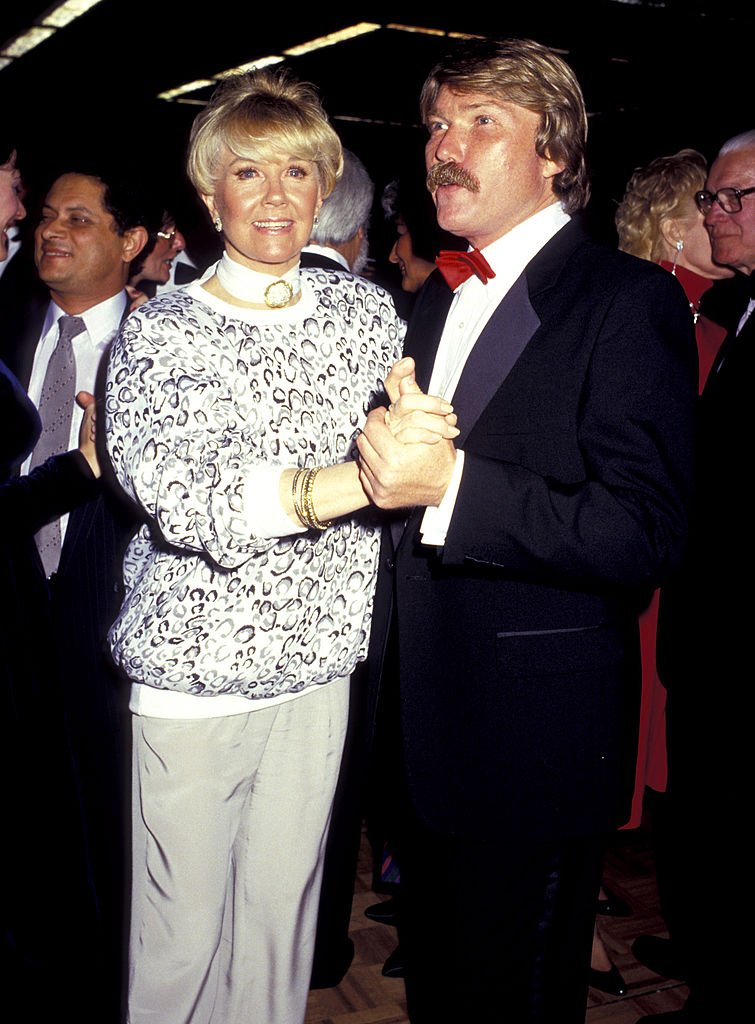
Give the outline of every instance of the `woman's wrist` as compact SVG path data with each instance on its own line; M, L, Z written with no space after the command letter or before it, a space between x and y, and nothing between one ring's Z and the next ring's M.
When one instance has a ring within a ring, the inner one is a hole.
M280 478L279 493L281 505L294 524L311 529L324 530L333 520L349 514L367 506L369 502L360 482L357 463L351 461L330 466L292 469L284 470Z

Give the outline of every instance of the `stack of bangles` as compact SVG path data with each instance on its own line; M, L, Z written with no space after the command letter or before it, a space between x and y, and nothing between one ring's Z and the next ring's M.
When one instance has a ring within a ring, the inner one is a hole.
M292 480L292 496L294 511L301 524L311 529L324 530L331 525L332 520L322 521L318 518L314 508L313 497L314 480L322 467L315 467L308 469L297 469Z

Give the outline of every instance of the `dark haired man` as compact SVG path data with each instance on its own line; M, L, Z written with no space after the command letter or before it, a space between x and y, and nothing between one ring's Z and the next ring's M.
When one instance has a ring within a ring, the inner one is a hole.
M580 88L565 61L533 40L472 43L432 69L420 102L429 134L425 160L440 225L471 244L427 280L414 308L404 351L415 363L416 383L407 375L390 409L373 410L359 441L363 484L377 505L409 516L386 537L373 624L375 665L386 655L379 721L394 729L404 780L403 819L398 830L407 997L412 1024L505 1018L521 1024L573 1024L584 1020L590 948L605 836L628 814L639 690L637 611L645 595L678 565L684 543L692 473L696 356L689 310L678 284L658 267L591 243L574 219L589 195L585 164L586 115ZM427 417L448 409L431 395L452 401L461 434L432 444L401 443L426 439Z
M122 552L133 527L133 512L102 479L96 497L45 527L37 535L41 569L48 579L54 636L39 641L56 645L63 675L62 706L76 770L88 847L86 859L98 919L87 932L83 919L71 922L71 943L80 947L81 1003L77 1009L82 1020L118 1021L125 840L123 808L126 733L125 696L105 656L107 631L120 603L120 568ZM78 391L95 392L100 363L124 316L128 298L125 287L130 264L144 246L148 234L138 197L131 189L94 175L72 172L59 176L48 190L35 234L35 263L46 292L4 311L4 359L14 370L40 411L44 431L23 470L76 445L80 416L73 398ZM40 794L40 814L44 814L44 794Z

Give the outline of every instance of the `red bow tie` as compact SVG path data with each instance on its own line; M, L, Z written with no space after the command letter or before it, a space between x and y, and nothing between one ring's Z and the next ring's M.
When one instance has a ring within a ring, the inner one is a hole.
M479 250L475 249L470 252L464 252L452 250L445 250L441 251L435 261L450 288L454 290L474 274L485 284L491 279L495 277L495 273Z

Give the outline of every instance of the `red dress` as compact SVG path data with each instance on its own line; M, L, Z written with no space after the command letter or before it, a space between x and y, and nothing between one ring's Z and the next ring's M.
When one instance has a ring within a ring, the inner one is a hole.
M656 590L649 604L639 618L642 673L642 687L638 749L634 790L630 820L622 828L635 828L640 824L644 791L647 786L658 792L664 792L667 784L667 765L665 731L666 690L658 678L655 656L659 594ZM714 282L683 267L677 267L673 271L671 262L661 261L660 265L674 273L685 291L695 322L695 330L699 362L699 391L701 391L719 348L726 334L725 329L698 312L702 297Z

